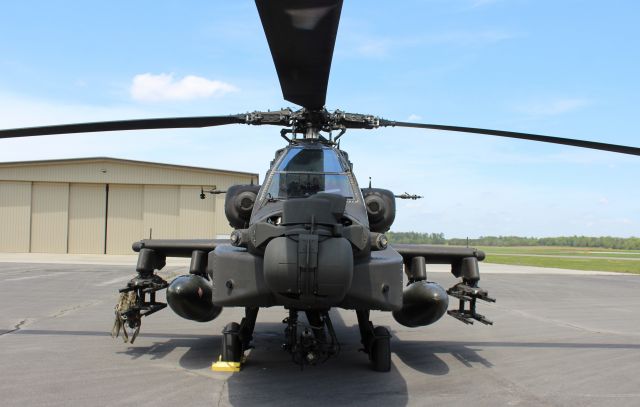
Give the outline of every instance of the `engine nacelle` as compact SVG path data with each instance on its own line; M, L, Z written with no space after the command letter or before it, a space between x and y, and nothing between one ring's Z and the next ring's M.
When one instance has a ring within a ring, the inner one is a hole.
M250 218L260 187L259 185L234 185L227 189L225 200L225 214L231 226L236 229L246 228L248 226Z
M222 307L214 305L212 301L212 288L211 283L201 276L192 274L177 277L171 283L167 289L166 296L168 304L174 312L183 318L200 322L207 322L216 318L222 312Z
M370 230L373 232L384 233L389 230L395 219L396 210L394 194L388 190L376 188L363 188L362 190L364 201L366 206Z
M396 321L401 324L408 327L416 327L429 325L440 319L446 313L448 306L448 296L444 288L435 283L423 280L411 283L403 290L403 305L401 310L393 312L393 316Z

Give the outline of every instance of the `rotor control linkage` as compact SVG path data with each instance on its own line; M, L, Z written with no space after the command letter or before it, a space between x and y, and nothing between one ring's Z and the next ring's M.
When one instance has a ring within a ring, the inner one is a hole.
M493 325L493 322L489 320L484 316L476 312L476 302L478 299L489 302L495 302L496 300L488 296L488 292L481 288L468 285L464 282L461 283L459 283L447 290L448 295L459 299L459 309L446 311L448 314L466 324L473 324L474 319L475 320L487 325ZM466 310L466 303L469 303L469 308Z

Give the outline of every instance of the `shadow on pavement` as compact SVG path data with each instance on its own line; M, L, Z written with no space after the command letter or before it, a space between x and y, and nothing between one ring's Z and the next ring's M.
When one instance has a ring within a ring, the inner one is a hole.
M339 313L332 309L330 315L341 346L340 354L320 365L301 367L293 363L290 355L282 350L284 324L270 323L258 323L254 337L256 349L252 350L242 372L231 375L227 380L228 402L234 406L279 405L285 404L310 406L317 405L358 405L375 403L381 405L403 406L408 404L409 397L407 384L397 367L392 364L391 371L386 373L372 371L367 354L357 351L361 347L358 327L347 327Z
M242 372L225 376L229 404L236 406L257 405L281 405L283 400L292 405L302 403L306 406L334 404L365 404L374 399L377 405L407 405L409 401L407 380L416 372L423 375L442 376L449 374L451 368L445 361L444 355L450 355L469 368L492 368L493 364L481 356L483 349L489 348L558 349L613 349L640 350L640 343L537 342L491 341L413 341L392 340L392 351L396 357L389 373L372 372L367 355L357 351L361 346L357 326L346 326L339 314L332 312L331 316L341 343L341 354L323 364L300 369L281 348L284 325L279 323L257 322L254 344L257 348L250 351L247 362ZM143 337L154 342L149 345L128 345L127 349L117 353L136 359L147 356L152 360L161 360L178 348L184 352L177 361L184 370L206 370L219 355L221 343L221 335L203 335L145 332ZM109 337L107 331L21 329L3 336L42 336Z
M640 343L599 343L555 342L524 342L502 341L412 341L392 340L392 352L398 354L398 348L407 356L417 352L423 353L427 350L431 349L437 353L451 353L456 348L493 347L522 348L597 349L617 349L640 350ZM77 336L110 337L110 332L104 331L64 330L34 329L22 329L16 331L8 332L4 335ZM219 343L221 335L205 335L147 332L142 335L147 338L156 338L174 340L207 340L211 343ZM278 341L278 351L282 340L283 324L256 323L256 338L271 338L276 337ZM353 327L353 332L342 335L355 337L357 328ZM264 330L270 326L279 328L272 330ZM366 361L366 355L360 354ZM412 349L418 345L420 349Z

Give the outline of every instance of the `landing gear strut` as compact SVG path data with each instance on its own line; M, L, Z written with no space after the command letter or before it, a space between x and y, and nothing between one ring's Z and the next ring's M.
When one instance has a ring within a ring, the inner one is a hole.
M390 339L391 335L385 327L380 326L374 327L369 318L370 314L370 310L356 310L361 337L361 342L363 346L363 351L369 355L373 370L381 372L390 372L391 364Z
M223 331L221 355L219 361L213 364L213 370L222 371L239 371L244 358L244 352L252 347L251 342L253 339L253 334L258 313L258 308L251 308L247 307L245 310L245 315L240 324L233 322L226 325Z

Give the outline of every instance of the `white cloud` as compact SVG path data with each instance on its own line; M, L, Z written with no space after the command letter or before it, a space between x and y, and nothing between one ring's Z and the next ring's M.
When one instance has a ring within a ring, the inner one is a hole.
M416 114L410 114L407 120L412 121L421 120L422 118L422 117Z
M591 101L587 99L577 98L562 98L540 102L536 102L517 106L515 110L521 113L533 116L553 116L575 111L590 105Z
M130 90L130 95L134 100L148 102L171 101L182 101L220 96L237 90L236 86L217 80L210 80L205 78L192 75L185 76L181 79L175 79L173 74L167 74L163 73L156 75L150 73L138 74L133 78Z

